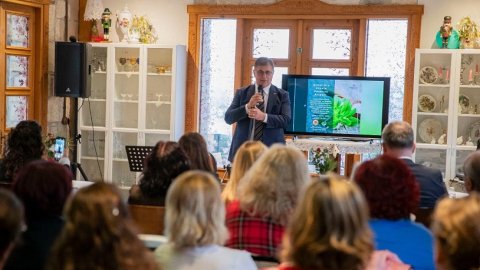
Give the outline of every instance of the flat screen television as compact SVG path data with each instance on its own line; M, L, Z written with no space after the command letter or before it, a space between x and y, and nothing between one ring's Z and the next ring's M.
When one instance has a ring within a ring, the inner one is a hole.
M313 75L295 75L287 74L282 77L282 88L288 91L291 103L292 119L285 134L299 135L330 136L341 138L380 138L383 127L387 124L388 118L390 83L390 78L384 77L333 76Z

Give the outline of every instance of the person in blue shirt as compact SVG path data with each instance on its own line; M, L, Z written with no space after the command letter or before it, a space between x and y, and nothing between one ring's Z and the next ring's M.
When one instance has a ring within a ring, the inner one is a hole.
M419 185L415 180L415 176L404 162L397 158L387 155L382 155L374 159L367 161L361 164L354 175L354 180L360 187L363 191L368 203L370 212L370 226L374 234L376 250L388 250L398 255L402 262L410 265L417 270L435 270L433 256L433 238L429 230L422 225L414 222L410 220L410 215L416 208L419 202Z

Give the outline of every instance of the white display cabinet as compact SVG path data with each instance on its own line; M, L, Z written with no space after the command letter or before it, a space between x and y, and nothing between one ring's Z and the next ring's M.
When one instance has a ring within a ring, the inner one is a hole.
M421 49L417 49L415 61L414 91L412 124L416 131L415 138L417 146L415 161L441 170L446 180L451 179L462 172L462 165L466 156L476 149L477 142L480 136L480 52L476 50Z
M78 149L78 160L90 180L99 181L103 179L108 182L113 182L120 186L131 186L138 177L138 173L130 172L125 149L125 145L142 145L153 146L158 140L177 140L184 132L184 127L186 68L186 47L181 45L172 46L116 43L92 43L91 92L91 97L79 101L78 130L82 137ZM77 179L83 178L78 174Z

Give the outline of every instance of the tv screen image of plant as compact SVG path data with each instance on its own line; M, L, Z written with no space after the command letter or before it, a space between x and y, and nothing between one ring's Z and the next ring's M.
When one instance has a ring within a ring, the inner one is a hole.
M290 94L292 113L292 120L286 131L289 134L323 135L343 137L362 137L377 138L381 136L381 132L388 119L388 112L389 78L326 76L284 75L283 86Z

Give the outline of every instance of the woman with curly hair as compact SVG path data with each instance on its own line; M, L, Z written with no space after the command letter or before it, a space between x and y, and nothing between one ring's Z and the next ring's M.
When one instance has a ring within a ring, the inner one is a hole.
M282 145L274 145L264 153L245 175L239 187L238 198L227 205L226 223L229 230L230 237L225 246L237 249L244 249L255 255L273 258L277 258L277 251L284 233L286 225L297 203L297 197L310 178L307 167L307 161L302 152L294 148Z
M406 269L410 268L399 261L396 255L385 251L379 252L374 252L373 236L368 224L368 206L365 198L357 185L335 174L330 174L318 180L312 181L301 198L288 227L281 254L283 262L278 269L283 270L296 270L319 269L337 270L350 269L355 270L370 269L374 270L393 269Z
M419 187L412 172L409 168L402 160L386 155L382 155L374 159L364 162L359 166L354 175L354 180L360 187L364 193L368 203L370 212L370 224L375 236L376 248L389 250L397 254L403 262L412 265L414 269L434 269L433 256L433 239L431 233L422 225L414 222L410 219L410 215L417 208L419 201Z
M18 171L26 164L31 161L41 159L45 150L42 137L42 128L36 121L26 120L18 123L15 128L12 129L8 135L6 147L3 154L4 158L0 163L0 181L7 182L11 182Z
M234 158L231 174L227 183L222 193L222 199L227 203L232 201L237 198L237 189L239 185L241 179L250 168L257 159L268 149L261 141L248 141L243 143L237 151Z
M210 154L208 151L207 144L205 140L202 135L196 132L190 132L184 134L179 140L180 147L184 150L190 161L190 165L191 169L196 170L200 170L212 173L214 175L216 175L216 163L214 163Z
M55 270L76 269L117 270L126 270L141 269L152 270L157 268L153 255L138 237L127 207L122 200L119 190L114 185L98 182L79 190L67 204L65 212L66 224L52 251L48 269Z
M434 235L436 248L436 253L435 257L437 269L446 270L463 270L480 269L480 193L473 192L467 197L456 199L445 198L437 204L433 217L432 230Z
M138 184L133 186L130 191L130 195L128 201L129 204L156 205L163 206L165 203L165 199L169 186L176 177L185 171L190 170L190 162L187 156L178 143L170 141L158 141L151 153L146 157L144 170Z
M257 269L249 253L224 247L223 245L228 236L228 232L225 226L225 207L220 197L220 185L212 175L202 171L194 170L182 174L174 182L168 192L166 203L166 215L165 224L168 243L156 249L155 254L157 261L165 270L178 270L201 269L217 270L232 269L252 270Z

